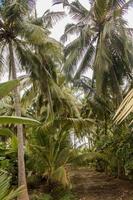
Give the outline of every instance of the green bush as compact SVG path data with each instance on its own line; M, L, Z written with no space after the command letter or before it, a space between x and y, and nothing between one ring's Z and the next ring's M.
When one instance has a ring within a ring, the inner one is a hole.
M32 194L31 200L53 200L52 196L49 194L39 194L41 195L34 194L33 196Z

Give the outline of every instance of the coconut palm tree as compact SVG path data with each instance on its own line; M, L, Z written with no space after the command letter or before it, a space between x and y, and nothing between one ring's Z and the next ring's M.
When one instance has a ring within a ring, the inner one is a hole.
M37 78L43 82L44 76L39 77L36 71L37 66L42 66L49 62L49 66L53 67L53 61L50 57L50 47L53 52L56 53L58 48L55 47L57 43L52 41L49 37L49 32L44 28L43 23L48 16L49 12L42 18L30 21L26 14L29 12L29 4L27 4L27 1L22 1L14 0L12 1L5 1L2 5L0 9L0 35L1 51L0 56L5 61L4 66L8 64L9 75L9 79L17 80L17 73L18 69L16 66L28 67L26 69L32 74L36 74ZM27 189L26 179L25 172L24 153L23 144L23 125L17 125L18 147L18 178L19 186L24 185L26 189L23 192L20 197L21 200L29 200ZM14 101L16 116L21 117L21 107L20 100L19 89L18 87L14 89ZM45 61L42 61L40 58L41 53L43 57L45 57ZM45 56L46 50L48 46L49 53ZM41 51L40 56L37 55L38 51ZM41 68L39 68L40 74L41 76ZM27 69L30 65L32 68Z
M132 29L128 28L127 23L124 19L124 15L127 11L129 6L133 4L132 0L127 1L115 0L107 0L103 1L99 0L93 1L89 0L88 8L86 8L78 1L74 1L70 3L66 0L53 0L54 4L62 3L69 8L69 13L75 23L69 24L66 26L64 34L61 38L63 42L67 41L69 36L74 35L74 39L66 45L65 49L64 49L66 60L64 67L65 72L68 74L69 78L73 78L77 79L87 72L89 68L93 70L93 83L96 81L97 92L102 93L106 90L108 85L110 87L114 96L117 100L119 104L122 100L122 96L120 87L123 82L123 79L127 79L131 80L132 78L131 71L132 73L132 57L133 59L132 50L133 48L131 38Z
M12 79L16 80L17 78L16 63L15 58L14 45L15 41L17 43L19 39L18 38L18 34L20 38L20 36L19 32L21 27L22 27L22 20L24 15L26 15L27 10L27 6L25 2L19 1L21 2L15 1L11 1L7 3L7 1L5 1L5 2L1 8L0 16L1 22L1 32L0 36L1 42L1 57L3 53L6 46L6 52L8 48L9 58L9 78ZM23 126L21 125L17 125L17 134L19 143L18 148L18 178L19 186L23 185L25 186L25 190L24 191L20 197L20 199L24 199L28 200L29 199L27 190L27 186L25 172L24 154L23 143ZM21 109L19 93L19 89L17 86L14 90L14 100L16 116L21 117ZM21 26L20 25L21 22Z

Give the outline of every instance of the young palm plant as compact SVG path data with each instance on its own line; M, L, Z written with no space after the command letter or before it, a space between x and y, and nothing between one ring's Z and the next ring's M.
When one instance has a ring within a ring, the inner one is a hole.
M72 155L72 150L70 149L69 138L67 131L66 133L60 130L57 130L54 126L50 125L47 125L47 128L42 127L38 129L35 130L30 137L29 148L29 154L30 158L29 165L32 165L32 170L39 174L39 173L43 176L47 177L47 179L48 183L55 182L53 181L58 182L66 186L70 183L69 182L66 170L66 166L69 161L68 161ZM36 164L34 161L36 156L36 158L38 158ZM40 154L39 159L38 157Z

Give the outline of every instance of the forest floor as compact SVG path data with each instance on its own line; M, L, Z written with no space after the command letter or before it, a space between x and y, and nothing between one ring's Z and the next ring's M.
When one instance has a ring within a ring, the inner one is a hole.
M73 169L71 173L71 178L73 186L73 190L72 188L74 194L77 198L77 200L133 200L133 183L130 182L125 180L121 180L114 178L106 176L104 173L95 172L95 171L84 168L80 168L75 170Z

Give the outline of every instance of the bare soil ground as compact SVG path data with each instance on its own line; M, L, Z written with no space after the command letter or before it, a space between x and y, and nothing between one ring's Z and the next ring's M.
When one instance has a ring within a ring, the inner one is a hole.
M73 186L73 192L77 198L77 200L133 200L133 183L130 182L125 180L121 180L110 177L107 176L103 173L96 172L92 170L84 168L80 168L75 170L73 169L71 173L71 178Z

